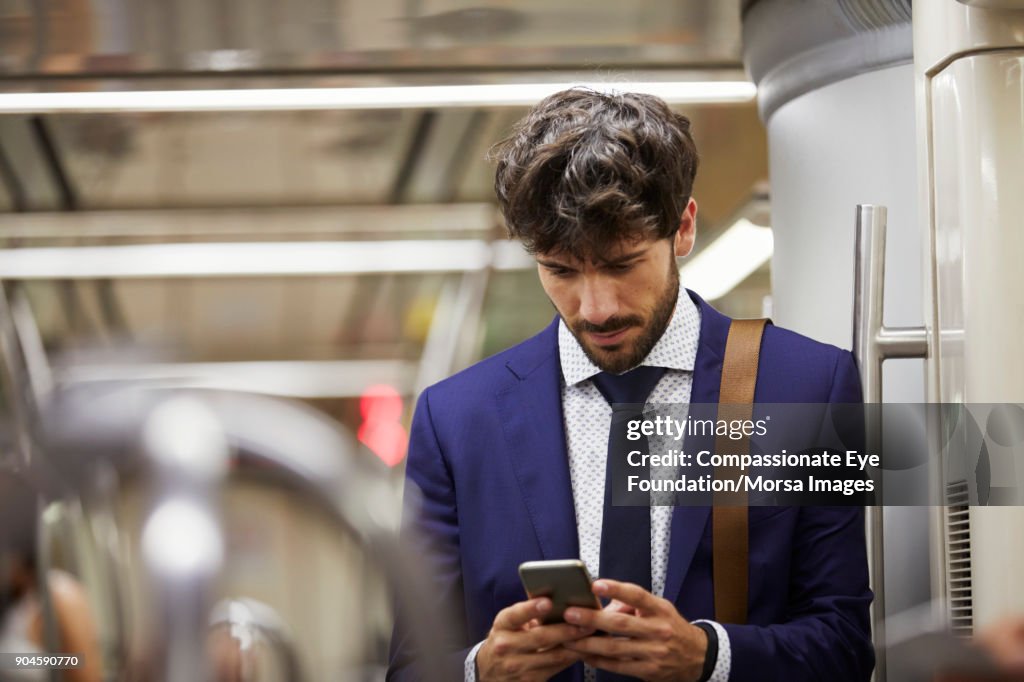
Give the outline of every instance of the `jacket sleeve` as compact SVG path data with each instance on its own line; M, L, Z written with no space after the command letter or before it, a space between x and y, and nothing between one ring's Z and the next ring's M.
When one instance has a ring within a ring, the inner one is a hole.
M453 625L444 634L445 645L441 657L444 671L433 671L432 679L454 680L463 678L463 665L472 645L467 641L456 498L454 482L436 433L431 413L429 389L420 396L413 418L407 459L402 536L402 542L412 545L414 555L423 558L423 569L429 572L433 593L424 596L417 608L426 609L438 620L442 618ZM425 672L420 665L408 615L399 604L395 610L395 620L386 679L401 682L424 679Z
M730 680L741 682L777 680L797 681L828 680L863 682L869 681L874 665L874 652L871 640L869 610L873 596L869 587L863 507L802 507L794 535L789 580L789 613L786 622L764 626L725 624L732 650L732 669ZM832 403L861 403L862 395L858 371L852 355L843 350L837 359L828 400Z

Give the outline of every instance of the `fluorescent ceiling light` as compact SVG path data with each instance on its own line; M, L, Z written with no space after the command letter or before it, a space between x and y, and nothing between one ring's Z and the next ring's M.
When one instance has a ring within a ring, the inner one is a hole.
M492 243L484 240L396 240L392 241L313 242L193 243L23 248L0 250L0 280L58 279L250 277L275 276L339 276L378 273L466 272L492 267L498 270L520 270L535 267L535 262L517 242L505 241Z
M705 298L712 301L723 296L734 288L770 259L773 253L773 236L770 228L757 226L744 218L737 221L715 240L685 264L679 271L682 283Z
M756 86L748 81L600 82L384 87L239 89L217 90L67 92L49 93L0 93L0 113L110 112L247 111L453 107L530 106L552 93L576 85L603 91L648 93L662 98L670 103L713 103L750 101L756 96Z
M396 387L403 392L412 391L417 369L416 362L396 360L273 361L247 362L134 364L120 360L114 364L73 364L56 368L60 383L121 382L142 382L157 386L251 392L293 398L319 398L360 397L370 384L385 383Z

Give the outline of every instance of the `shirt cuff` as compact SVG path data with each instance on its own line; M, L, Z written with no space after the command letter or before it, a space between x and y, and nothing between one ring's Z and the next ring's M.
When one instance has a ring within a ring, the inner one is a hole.
M467 655L464 666L464 678L465 682L476 682L476 656L478 651L484 642L485 641L481 641L472 648Z
M731 671L731 650L728 631L718 623L714 621L701 619L693 622L706 623L713 627L718 637L718 648L717 659L711 676L707 682L727 682ZM476 650L469 655L473 656Z

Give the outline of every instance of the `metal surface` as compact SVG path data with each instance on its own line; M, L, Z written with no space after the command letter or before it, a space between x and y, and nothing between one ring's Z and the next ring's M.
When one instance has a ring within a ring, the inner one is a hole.
M929 0L915 3L915 60L918 100L918 127L924 137L917 165L923 177L918 203L926 210L930 267L930 319L935 345L929 365L933 399L937 402L986 402L1019 403L1024 395L1024 358L1017 350L1022 333L1019 305L1024 275L1018 256L1024 247L1020 218L1024 196L1019 190L1024 161L1024 12L1020 8L994 7L995 3L966 3ZM1024 594L1016 587L1024 568L1024 546L1005 539L1024 534L1024 510L1019 507L992 508L966 505L954 517L936 514L933 535L938 553L934 561L944 597L959 597L952 581L961 575L949 561L959 553L958 567L970 567L969 608L945 613L953 622L981 630L1024 608ZM970 489L961 474L946 473L946 490ZM965 557L954 531L969 529L969 557Z
M163 390L137 381L119 386L80 384L68 388L45 414L46 456L56 463L63 479L87 497L93 486L91 478L98 464L106 463L120 471L149 470L150 487L146 499L149 511L140 542L148 569L157 582L151 646L135 664L169 682L203 679L202 661L197 659L206 631L212 585L225 555L216 501L229 465L233 473L251 471L294 495L297 502L326 512L337 531L356 540L410 618L410 628L423 653L424 679L435 680L448 624L432 609L419 607L430 590L419 570L423 564L397 536L401 506L396 488L383 470L356 456L355 445L332 421L308 407L252 395L223 392Z
M492 240L501 231L493 206L493 169L485 153L525 112L525 107L462 109L97 113L0 116L0 174L8 191L8 208L23 213L0 222L5 247L78 246L144 247L155 256L172 253L153 248L160 241L380 240L393 237ZM444 0L361 2L204 3L193 0L158 2L12 6L0 19L0 91L112 95L154 90L329 89L462 85L496 87L503 91L528 83L745 80L739 56L739 11L735 3L659 0L629 5L573 0L474 3ZM179 274L161 280L162 265L149 270L127 250L88 273L79 265L53 267L56 280L31 282L28 289L48 349L129 338L181 341L185 361L416 359L430 324L422 312L433 309L446 274L421 274L449 256L445 255L400 277L345 274L343 260L324 267L338 276L272 279L264 266L242 268L262 281L223 280L216 265L197 269L198 261L169 255ZM714 237L719 220L748 194L749 184L764 177L764 136L752 104L679 107L694 120L704 161L698 185L704 236ZM515 343L535 330L505 318L498 335ZM82 279L60 282L65 273L81 277L127 270L131 278L100 284ZM387 253L378 262L360 258L357 271L391 272ZM548 302L521 298L516 303L531 309L520 319L536 319ZM236 263L246 249L225 245L217 255L226 264ZM270 268L282 268L291 248L272 255ZM63 197L81 210L58 216ZM50 155L32 130L46 130ZM24 263L33 256L27 250L13 255ZM465 217L478 208L480 220Z
M383 470L356 456L355 444L330 420L310 408L245 394L168 390L140 382L103 382L63 385L45 394L37 406L27 392L14 398L34 410L22 412L22 429L34 451L28 461L39 475L86 501L98 494L110 495L109 472L148 473L147 515L139 544L152 581L154 631L144 654L130 664L164 682L191 682L206 678L204 633L215 578L219 573L225 551L218 511L218 494L231 461L233 471L254 470L297 495L297 499L326 511L339 530L357 540L410 616L411 631L418 642L427 679L435 679L446 623L438 621L437 612L415 606L431 591L414 567L421 566L397 536L401 504L396 490ZM4 374L25 378L27 364L18 355L21 348L9 314L4 314ZM45 551L40 558L40 567L50 566ZM48 638L52 650L61 650L52 637Z
M210 3L199 0L165 0L133 3L16 3L5 12L0 24L5 39L0 52L0 73L12 77L94 74L173 74L203 72L220 76L234 72L324 71L365 73L537 68L573 68L597 63L609 68L631 68L689 63L711 65L739 62L738 3L664 0L629 3L593 2L589 0L526 0L515 3L481 0L471 4L449 0L346 2L338 0L226 3Z
M26 308L23 292L0 279L0 375L13 430L14 452L17 459L13 468L26 471L33 468L51 473L41 460L38 442L38 425L42 403L50 394L50 377L44 356L39 358L41 347L37 346L38 336L25 318ZM49 580L49 571L52 565L50 547L45 540L45 526L42 515L48 501L40 494L36 515L26 514L26 522L35 523L37 528L36 565L36 588L40 605L43 642L48 652L61 651L61 640ZM57 673L52 670L45 675L52 682L57 679Z
M466 351L467 340L476 341L471 331L480 329L483 305L491 270L485 269L465 273L457 286L451 283L441 294L431 324L420 362L413 395L417 395L431 385L468 366L475 353Z
M882 403L881 368L883 360L893 358L925 358L929 349L924 328L886 328L883 323L886 209L882 206L858 205L856 247L853 351L859 362L865 403Z
M211 679L210 660L206 652L205 626L212 603L216 580L222 569L227 542L218 515L219 497L230 455L229 442L215 415L199 398L172 395L152 406L140 425L141 454L155 470L147 499L148 510L141 537L143 560L151 577L154 631L143 666L150 671L158 682L190 682ZM97 406L79 405L77 409L92 413L99 420L106 403ZM77 455L88 457L90 434L82 433L84 443ZM127 391L122 399L145 398L136 391Z
M13 241L20 247L96 244L100 245L122 241L196 241L265 240L270 236L292 241L327 239L342 241L361 239L377 240L424 237L471 238L487 236L499 221L497 209L492 203L474 202L433 204L420 202L414 205L353 205L161 210L93 210L73 213L37 212L6 216L0 225L0 239Z
M0 377L6 398L5 403L11 417L16 455L21 466L32 466L38 448L37 431L40 407L50 395L53 387L53 380L47 358L24 293L18 283L6 282L0 277Z
M743 15L743 52L745 65L758 87L759 110L765 122L783 105L802 95L863 73L911 62L913 57L909 1L905 0L760 0L749 4Z
M957 0L965 5L985 9L1008 10L1024 10L1024 0Z
M16 287L12 292L10 304L5 313L9 314L18 338L18 344L23 354L26 370L26 388L31 394L32 402L36 405L42 404L48 397L53 388L53 378L47 355L24 290Z
M856 229L853 340L853 352L859 364L865 403L882 403L882 361L891 358L925 357L928 349L924 327L891 329L884 327L883 305L884 297L886 207L862 204L857 206ZM885 617L884 506L867 507L867 525L869 533L872 583L875 599L872 606L873 636L876 642L885 642ZM867 441L870 449L881 438L881 424L870 420L867 424ZM876 661L875 678L876 682L886 682L885 655L879 655Z
M228 628L233 638L244 640L239 646L243 648L242 655L260 643L265 643L275 657L279 659L283 669L284 679L290 682L303 682L307 679L293 641L286 625L269 605L251 599L230 599L219 602L214 608L210 620L211 629L222 627ZM252 682L254 678L243 662L239 682ZM255 680L259 680L259 675L255 675Z
M980 3L948 2L944 0L919 0L914 9L914 64L919 76L928 79L938 74L956 60L966 56L1024 46L1024 7L1011 5L1012 0ZM932 110L935 105L931 102L921 104L922 112ZM994 99L987 98L979 101L979 105L986 106L996 103ZM1018 0L1013 5L1022 5Z

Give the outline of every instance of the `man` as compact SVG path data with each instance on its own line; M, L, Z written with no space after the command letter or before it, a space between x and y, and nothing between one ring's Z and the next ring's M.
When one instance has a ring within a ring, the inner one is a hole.
M749 512L749 599L746 625L714 622L710 508L652 506L649 517L650 539L635 556L645 575L637 582L617 580L601 567L634 537L602 532L608 508L604 495L611 406L601 382L643 366L659 373L647 400L652 403L717 403L729 320L679 284L676 258L689 255L695 239L697 203L690 197L698 159L687 120L655 97L571 89L542 100L497 148L496 193L510 231L536 257L541 284L559 314L542 333L426 390L419 400L412 427L406 478L423 493L421 507L412 523L422 534L437 579L437 602L454 610L457 626L445 679L514 680L607 680L622 675L654 680L867 680L874 665L867 618L869 604L862 510L853 508L750 507ZM762 336L756 402L861 402L859 381L851 354L769 325ZM523 560L581 558L595 576L595 593L611 602L602 612L570 607L564 624L539 625L549 599L526 599L516 571ZM414 676L413 649L399 618L392 646L391 680Z

